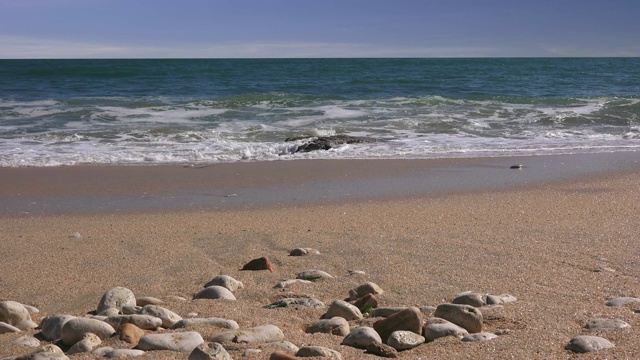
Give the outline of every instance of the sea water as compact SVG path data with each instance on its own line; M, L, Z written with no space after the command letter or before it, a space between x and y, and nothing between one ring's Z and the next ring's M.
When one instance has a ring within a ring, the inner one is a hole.
M272 160L371 158L432 158L624 151L640 149L640 58L475 58L471 59L162 59L114 60L0 60L0 166L48 166L82 164L130 164L201 163ZM377 138L375 143L338 145L327 151L295 152L304 140L285 142L287 137L336 135L341 134Z

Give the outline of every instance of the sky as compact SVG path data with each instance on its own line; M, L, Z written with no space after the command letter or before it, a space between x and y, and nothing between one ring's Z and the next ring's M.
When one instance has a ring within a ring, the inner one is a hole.
M274 58L325 57L546 57L569 56L640 56L640 0L295 0L0 0L0 58Z

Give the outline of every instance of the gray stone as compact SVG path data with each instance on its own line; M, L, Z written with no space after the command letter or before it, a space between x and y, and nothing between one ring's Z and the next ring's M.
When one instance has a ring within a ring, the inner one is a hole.
M236 298L232 292L228 289L224 287L216 285L206 287L206 288L194 295L193 299L217 299L232 300L236 300Z
M458 295L450 302L454 304L458 304L469 305L475 307L480 307L486 304L482 294L470 292L466 292Z
M613 319L592 319L587 322L586 328L593 330L599 330L618 329L627 328L631 326L623 320Z
M484 301L486 305L498 305L503 304L503 301L499 296L491 295L488 294L483 296Z
M16 339L11 342L13 344L29 347L39 347L41 342L37 339L33 337L29 336L23 336Z
M14 301L0 301L0 321L13 326L21 330L29 330L37 327L37 324L33 322L29 313L27 309L21 303Z
M109 352L114 350L113 347L108 346L104 346L95 349L90 353L93 355L102 356L106 356Z
M319 300L311 298L283 298L285 299L280 299L271 304L265 306L265 308L270 309L285 307L300 308L321 308L325 306L325 304Z
M425 338L420 335L410 331L401 330L399 331L394 331L388 338L386 343L398 351L407 350L411 349L420 345L425 342Z
M380 336L373 328L365 326L360 326L349 333L342 341L341 345L351 346L352 347L364 349L370 344L374 342L378 342L382 343L382 340Z
M180 352L191 352L199 345L204 342L203 337L197 332L191 331L189 332L155 334L148 334L143 336L138 343L137 348L143 350L168 350Z
M115 308L108 308L96 315L99 316L104 316L105 318L111 316L115 315L119 315L121 311Z
M279 289L283 289L296 284L312 284L313 282L308 280L298 279L290 279L288 280L284 280L275 285L274 288Z
M632 304L639 302L640 302L640 298L632 297L619 297L621 298L616 298L609 300L604 304L607 306L622 306Z
M165 302L161 300L154 297L150 297L146 296L148 297L142 297L136 298L136 306L142 307L148 305L161 305Z
M517 298L509 294L502 294L497 296L502 302L503 303L508 303L517 301Z
M487 332L481 332L477 333L470 334L463 336L461 340L464 342L468 342L487 341L499 337L496 334Z
M134 305L136 306L126 305L128 306L123 306L122 310L121 308L121 313L125 315L131 315L138 314L142 314L142 312L143 306Z
M129 305L134 306L136 305L136 301L134 293L130 290L124 287L114 287L106 292L101 299L98 305L96 313L99 313L103 311L108 308L115 308L121 310L123 306Z
M422 319L420 310L415 307L408 307L408 308L385 318L377 321L373 325L373 327L378 333L385 344L389 337L394 331L403 330L410 331L418 334L422 333Z
M344 318L336 316L329 319L318 320L309 326L305 329L305 333L323 333L335 335L344 336L348 335L350 331L349 323Z
M421 313L425 315L431 315L435 312L436 308L437 307L431 306L423 306L419 308Z
M284 340L284 335L278 327L274 325L264 325L244 330L236 330L219 333L213 336L210 340L212 342L216 342L223 343L227 342L244 343L267 343L280 341Z
M8 324L4 322L0 322L0 334L9 333L15 333L23 331L12 325Z
M483 319L482 313L477 308L468 305L450 304L441 304L436 309L434 316L447 320L462 327L471 333L481 332Z
M570 341L565 347L565 349L578 353L583 353L599 351L604 349L613 348L615 345L606 339L601 337L593 336L583 335L581 336L577 336L570 340Z
M299 349L296 345L288 341L275 341L277 342L272 342L266 343L266 345L276 347L290 354L295 354Z
M295 355L298 357L324 357L341 360L342 358L340 353L334 350L328 348L317 346L302 346Z
M77 317L64 314L55 314L46 317L42 320L40 325L43 337L51 342L60 338L61 329L66 322Z
M369 314L369 317L387 317L407 309L407 307L381 307L373 309Z
M142 308L143 309L139 312L144 315L149 315L157 317L162 320L162 327L167 328L171 328L174 324L183 319L179 315L168 309L155 305L147 305Z
M376 284L372 282L368 282L353 289L349 290L349 296L351 301L358 299L367 294L377 295L383 293L383 290Z
M92 333L96 335L101 339L105 339L108 338L115 333L113 327L105 322L88 318L75 318L66 322L62 327L60 334L60 339L65 345L70 346L82 340L84 335L88 333Z
M307 270L297 274L296 277L298 279L313 281L325 279L331 279L334 277L333 276L323 271L319 270Z
M123 358L140 356L145 354L145 351L137 349L115 349L106 353L104 356L108 358Z
M221 344L213 342L204 342L196 347L189 355L188 360L233 360L231 356Z
M89 353L100 345L102 341L98 336L92 333L87 333L83 335L82 339L73 345L67 352L67 354L85 353Z
M209 318L199 318L183 319L179 321L172 326L172 329L176 329L185 327L193 325L203 325L212 326L234 330L240 329L236 321L219 318L211 317Z
M467 335L468 335L468 331L463 328L444 319L433 317L427 320L423 327L423 334L426 342L430 342L442 337L449 336L453 336L459 339Z
M327 312L321 317L325 319L330 319L334 317L341 317L348 321L359 320L363 318L363 316L359 309L355 306L342 300L334 300L327 310Z
M111 325L115 330L119 329L122 324L126 323L130 323L142 329L149 330L154 330L162 326L162 320L159 318L154 316L148 315L132 314L134 315L116 315L107 317L105 321Z
M240 289L244 288L243 283L237 280L230 276L226 275L218 275L212 279L206 284L203 286L206 288L212 286L220 286L225 288L232 292L234 292Z
M47 344L37 349L30 353L6 358L3 358L3 360L70 360L59 347L51 344Z
M318 250L311 248L298 248L291 250L291 251L289 255L292 256L299 256L316 255L320 255L320 253Z

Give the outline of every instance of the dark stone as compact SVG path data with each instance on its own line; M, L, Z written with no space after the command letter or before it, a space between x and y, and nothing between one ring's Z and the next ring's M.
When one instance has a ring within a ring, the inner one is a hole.
M353 305L357 307L360 311L364 313L367 309L372 308L377 308L379 303L377 298L374 294L369 293L356 300L352 302Z
M357 137L345 135L335 135L333 136L329 136L313 137L309 136L291 137L284 140L287 142L302 140L307 140L307 142L299 146L294 152L307 152L319 150L328 150L337 145L365 143L373 143L378 141L378 139L366 137Z
M245 264L241 270L269 270L270 272L274 272L273 267L268 257L261 257L263 258L254 259L249 262L250 263Z
M376 355L381 357L390 358L397 358L398 354L397 350L390 346L382 343L376 342L372 342L371 344L367 345L366 350L367 353Z

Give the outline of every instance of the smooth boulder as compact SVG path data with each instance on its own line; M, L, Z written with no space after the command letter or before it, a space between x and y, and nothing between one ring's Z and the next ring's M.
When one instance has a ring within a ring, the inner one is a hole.
M573 352L580 353L584 353L593 352L615 347L615 345L606 339L601 337L593 336L584 335L580 336L577 336L571 339L569 343L564 348Z
M221 286L227 289L232 292L235 292L236 290L244 288L243 283L237 280L230 276L226 275L218 275L212 279L203 286L206 288L212 286Z
M0 301L0 321L10 325L14 326L19 329L24 331L32 329L37 327L36 323L32 321L29 311L25 308L23 304L15 301Z
M350 331L349 323L342 317L337 316L330 319L322 319L317 321L310 325L305 329L305 333L323 333L335 335L344 336L348 335Z
M106 339L113 335L115 332L114 328L106 322L88 318L75 318L66 322L63 326L60 333L60 338L63 343L69 347L82 340L84 335L88 333L92 333L96 335L101 339Z
M209 317L211 318L197 318L183 319L179 321L172 326L172 329L176 329L194 325L204 325L211 326L233 330L239 329L239 326L236 321L232 320L222 319L224 318Z
M341 343L343 345L364 349L370 344L374 342L382 343L382 340L380 336L373 328L365 326L360 326L353 330L345 337Z
M169 333L157 334L148 334L142 337L138 343L137 348L143 350L168 350L180 352L191 352L199 345L205 341L198 332L192 331L190 332Z
M140 314L146 315L150 315L162 319L162 327L166 328L170 328L176 323L183 319L179 315L172 311L163 307L155 305L147 305L141 308Z
M136 306L136 299L134 293L130 290L124 287L114 287L106 292L101 299L98 305L96 313L100 313L108 308L113 308L121 310L123 306Z
M40 327L44 338L50 341L56 340L60 338L61 329L65 323L72 319L76 318L76 316L63 314L55 314L45 317L41 322Z
M474 333L481 332L483 319L482 313L476 308L470 305L450 304L441 304L436 309L434 316L440 318L447 320L465 329L470 333Z
M346 319L347 321L358 320L363 318L361 311L355 306L345 301L341 300L335 300L329 307L327 311L322 317L324 319L330 319L334 317L340 317Z
M317 346L302 346L295 355L298 357L323 357L342 360L341 354L337 351L328 348Z
M469 334L467 330L459 326L444 319L433 317L427 320L423 327L423 336L426 342L430 342L442 337L453 336L459 339Z
M379 334L385 344L389 337L394 331L403 330L410 331L418 334L422 334L422 319L420 310L415 307L409 307L399 312L377 321L373 325L373 327Z
M388 338L386 343L390 346L399 351L408 350L416 347L424 343L425 343L425 338L422 336L411 331L399 330L401 331L394 331Z
M229 331L216 334L209 340L212 342L216 342L223 343L227 342L242 343L267 343L280 341L284 340L284 334L276 325L262 325L250 329Z
M193 297L193 299L215 299L232 300L236 300L236 298L230 290L225 287L216 285L211 286L207 287L197 293Z

